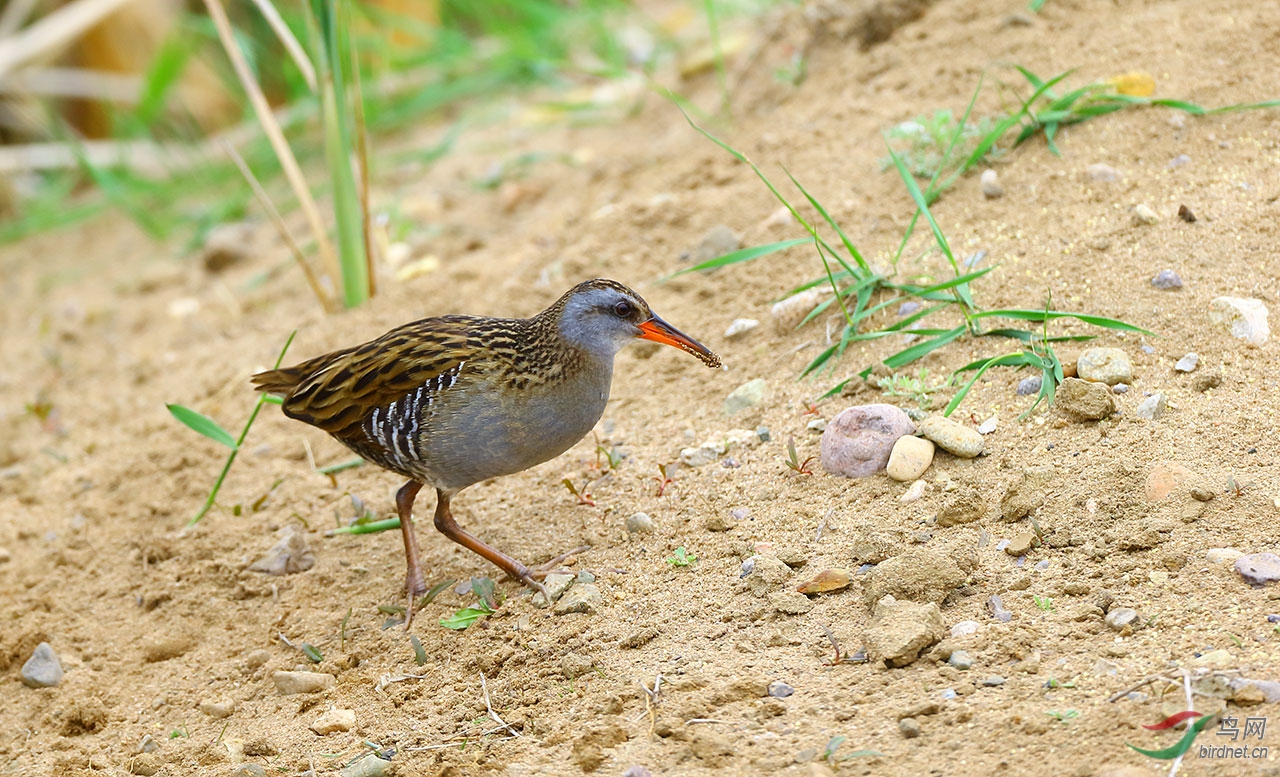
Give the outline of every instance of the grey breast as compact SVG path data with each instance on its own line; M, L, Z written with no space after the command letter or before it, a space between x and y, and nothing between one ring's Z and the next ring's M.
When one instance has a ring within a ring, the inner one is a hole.
M609 394L612 369L583 371L569 379L517 391L498 391L490 380L477 380L457 387L444 403L426 403L419 409L423 416L418 428L425 430L418 443L421 453L414 474L437 488L456 491L483 480L518 472L558 456L587 435L602 416Z

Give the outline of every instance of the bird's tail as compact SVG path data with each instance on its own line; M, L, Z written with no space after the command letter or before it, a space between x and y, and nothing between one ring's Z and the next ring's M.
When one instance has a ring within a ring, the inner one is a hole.
M251 382L256 390L288 398L307 374L300 368L305 365L298 365L293 367L271 370L258 373L251 377Z

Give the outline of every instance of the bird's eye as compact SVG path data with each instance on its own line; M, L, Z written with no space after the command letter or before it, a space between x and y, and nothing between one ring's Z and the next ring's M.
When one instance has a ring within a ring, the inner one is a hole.
M634 306L629 302L625 300L615 303L613 310L616 315L621 318L628 318L634 313Z

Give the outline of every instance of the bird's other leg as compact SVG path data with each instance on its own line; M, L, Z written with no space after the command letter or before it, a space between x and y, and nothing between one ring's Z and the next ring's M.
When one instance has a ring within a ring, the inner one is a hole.
M416 497L422 486L419 481L409 480L398 490L396 497L396 503L405 550L407 564L406 587L408 595L408 607L406 613L406 631L412 622L415 597L422 595L427 589L419 558L418 546L412 520L412 508Z
M543 594L549 603L551 599L544 587L524 564L514 558L491 546L461 528L453 518L450 507L451 495L437 489L438 500L434 520L435 528L450 539L483 557L528 587Z

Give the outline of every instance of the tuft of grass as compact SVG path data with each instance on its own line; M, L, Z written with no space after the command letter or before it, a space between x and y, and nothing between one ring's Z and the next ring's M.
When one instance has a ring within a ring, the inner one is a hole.
M930 378L928 367L921 367L915 375L897 373L877 379L876 384L884 394L894 397L908 398L914 401L920 409L927 410L931 408L933 400L932 395L951 387L954 381L954 375L943 379Z
M958 261L943 229L930 210L930 204L956 178L981 160L1017 120L1004 120L982 138L957 167L948 167L962 140L981 87L981 82L946 142L942 162L923 189L901 156L886 139L889 157L916 209L885 274L875 271L829 211L784 167L787 177L821 219L811 222L801 215L796 207L750 159L685 116L695 130L748 166L807 233L808 237L740 250L690 268L684 272L736 265L808 242L820 258L824 274L790 290L785 297L820 287L831 288L832 296L815 307L801 323L801 327L837 306L844 322L841 332L802 370L802 377L832 369L852 344L911 333L920 339L882 359L884 364L895 371L961 339L996 337L1020 341L1028 346L1022 352L984 359L957 372L980 370L949 404L946 413L952 413L984 371L996 365L1038 366L1055 379L1043 383L1040 399L1053 400L1053 389L1062 381L1061 366L1048 343L1056 339L1011 327L986 328L987 319L1003 319L1046 326L1053 319L1070 317L1104 329L1151 334L1147 330L1115 319L1089 314L1054 310L1047 305L1043 310L1007 309L985 310L976 302L971 285L996 267L973 269ZM929 283L903 283L896 280L898 263L916 226L922 220L934 237L934 251L944 259L951 275ZM918 310L893 322L876 326L887 309L909 300L919 303ZM838 394L854 377L867 380L873 368L869 366L833 386L822 397ZM942 313L949 313L952 320L941 325L923 326L924 320L937 321ZM820 226L837 236L839 245L834 245L819 231ZM946 179L939 180L944 169L954 169ZM1050 85L1042 84L1036 91L1041 96Z
M995 127L995 119L988 117L962 123L956 119L950 110L941 109L930 115L924 114L894 126L885 133L890 145L894 147L910 172L918 178L934 180L943 172L952 172L945 167L961 163L955 158L958 152L967 160ZM976 162L981 162L997 158L1002 151L993 143ZM892 157L886 156L882 161L882 167L887 169L894 166Z
M1051 598L1046 596L1033 595L1033 601L1036 607L1041 610L1047 612L1054 612L1054 607Z
M188 522L187 526L191 526L198 522L214 505L218 494L245 440L263 405L269 403L280 404L280 399L264 394L259 394L253 408L238 437L234 438L212 419L182 405L170 404L165 405L176 420L201 435L230 448L230 452L203 505L199 510ZM274 368L278 369L296 334L296 330L289 335L276 360Z

